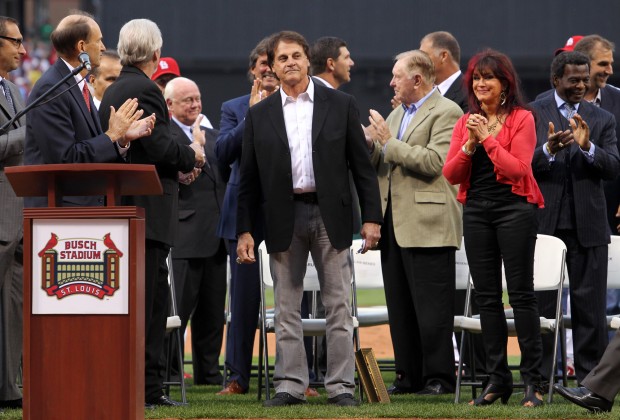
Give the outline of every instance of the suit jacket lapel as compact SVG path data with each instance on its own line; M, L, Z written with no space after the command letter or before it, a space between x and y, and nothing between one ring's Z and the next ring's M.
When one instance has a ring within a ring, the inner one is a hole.
M21 111L24 107L21 97L21 94L18 88L7 80L8 83L6 85L10 91L13 101L15 108L15 112L9 105L5 95L0 93L0 106L1 110L7 117L7 121L14 117L16 113ZM25 114L12 124L14 127L19 127L26 124Z
M329 88L322 86L318 89L315 83L314 101L316 106L313 107L312 135L312 144L314 145L316 141L327 116L329 111L329 103L325 94L321 88L325 89L329 89Z
M70 78L65 82L65 86L70 87L68 94L71 95L78 105L87 123L94 134L99 134L103 132L100 125L95 123L93 115L89 112L81 90L77 84L75 84L75 78ZM64 61L59 58L54 65L61 78L66 76L70 71ZM59 87L58 90L59 92L67 88ZM91 110L94 106L91 99Z
M401 137L401 141L407 142L409 138L417 126L421 124L428 116L430 114L430 110L435 107L436 103L441 94L436 90L422 105L416 112L409 124L405 129ZM402 117L400 120L402 121Z
M270 101L269 108L268 112L273 125L277 134L280 138L286 145L288 149L288 139L285 125L282 105L281 100L281 93L276 91L276 94L269 96L274 98Z

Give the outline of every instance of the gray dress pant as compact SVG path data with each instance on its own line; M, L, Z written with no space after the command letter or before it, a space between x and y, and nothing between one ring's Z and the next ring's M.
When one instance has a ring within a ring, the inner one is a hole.
M309 252L312 256L318 275L322 300L326 310L327 368L325 379L325 388L330 398L343 393L353 394L355 389L354 378L353 323L350 302L351 280L352 275L349 260L349 248L338 250L332 246L323 223L318 205L300 202L295 202L295 223L292 241L288 251L270 254L271 271L274 282L276 349L276 360L274 378L276 392L286 392L299 399L305 399L304 393L309 383L308 370L303 341L303 334L300 309L303 292L303 283Z

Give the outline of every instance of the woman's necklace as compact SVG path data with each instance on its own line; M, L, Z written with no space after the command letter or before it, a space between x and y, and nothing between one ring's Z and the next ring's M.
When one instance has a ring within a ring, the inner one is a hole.
M496 119L494 123L490 124L488 124L488 129L489 133L494 133L499 123L501 122L499 116L496 115L495 117Z

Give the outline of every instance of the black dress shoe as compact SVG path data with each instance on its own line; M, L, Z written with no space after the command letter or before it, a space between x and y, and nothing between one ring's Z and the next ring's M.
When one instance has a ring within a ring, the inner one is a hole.
M571 388L564 387L558 384L554 384L554 389L556 392L571 402L587 409L592 412L610 412L614 403L605 399L586 388L585 387Z
M348 393L342 393L332 398L328 398L328 403L331 404L339 406L359 406L359 401L354 398L352 394Z
M145 408L153 408L159 406L172 407L183 406L188 405L181 402L179 402L172 400L168 397L164 395L161 396L155 399L146 401L145 406ZM153 406L154 407L149 407L149 406Z
M263 404L264 407L272 407L293 405L304 404L307 402L302 399L297 398L288 393L284 392L280 392L275 394L273 398L269 400L265 400Z
M0 408L19 409L23 408L22 407L22 398L18 398L20 399L10 400L6 400L0 401Z
M391 395L412 394L416 392L411 388L400 387L395 385L391 385L387 390L388 394Z
M416 395L427 395L425 396L450 394L454 392L448 389L438 382L433 382L425 386L422 390L415 392Z

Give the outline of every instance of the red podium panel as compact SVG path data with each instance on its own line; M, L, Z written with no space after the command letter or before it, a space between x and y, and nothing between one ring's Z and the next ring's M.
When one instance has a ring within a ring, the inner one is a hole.
M7 176L19 196L47 196L51 207L24 209L24 295L23 418L32 420L77 419L144 419L144 237L145 231L144 210L136 207L109 207L121 195L138 195L161 194L162 190L154 167L149 165L82 164L78 165L49 165L6 168ZM53 207L63 195L97 195L106 194L108 207ZM105 313L119 296L126 296L121 312ZM122 239L117 233L109 234L118 224L128 237ZM33 244L33 233L38 241Z

